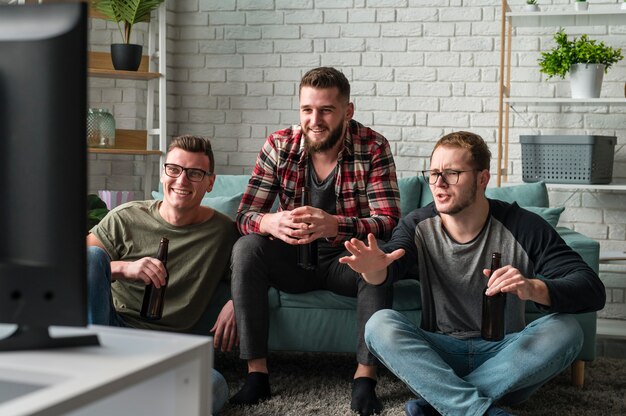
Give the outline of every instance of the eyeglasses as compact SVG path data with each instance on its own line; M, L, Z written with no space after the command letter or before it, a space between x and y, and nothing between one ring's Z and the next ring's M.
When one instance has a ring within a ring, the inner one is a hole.
M179 165L170 163L164 163L164 171L167 176L174 178L178 178L184 171L186 174L188 179L193 182L199 182L203 180L205 176L209 176L214 173L206 171L196 168L185 168Z
M456 185L458 182L460 174L465 172L478 171L477 169L463 170L455 170L447 169L442 171L428 170L422 171L422 175L426 182L432 185L436 184L440 176L444 182L449 185Z

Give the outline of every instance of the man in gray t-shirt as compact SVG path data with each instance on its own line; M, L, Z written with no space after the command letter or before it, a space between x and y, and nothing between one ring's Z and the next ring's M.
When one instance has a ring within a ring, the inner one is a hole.
M433 415L477 415L504 416L509 414L495 405L499 403L515 404L525 400L542 385L573 362L582 347L583 335L578 322L569 314L596 311L604 307L605 289L597 274L565 243L551 226L538 216L513 204L487 199L484 194L489 180L490 151L480 136L465 131L447 134L436 144L431 156L430 170L422 172L434 197L434 202L407 215L394 230L391 240L379 248L373 236L369 236L367 244L354 239L345 244L351 255L339 259L362 274L364 280L373 285L388 285L405 276L409 268L416 270L421 286L422 320L419 328L400 313L392 310L380 310L366 323L365 338L367 346L374 355L422 398L407 403L405 410L408 416ZM500 342L481 339L481 307L483 295L491 296L500 293L506 295L505 336ZM526 325L524 319L524 301L532 301L541 309L550 313ZM492 252L501 252L503 266L490 273L490 260Z

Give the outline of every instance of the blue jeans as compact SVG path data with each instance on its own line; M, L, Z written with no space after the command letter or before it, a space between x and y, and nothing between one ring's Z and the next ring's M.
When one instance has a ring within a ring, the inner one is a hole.
M111 278L110 259L107 253L99 247L89 246L87 254L88 298L88 323L100 325L124 327L128 327L121 317L116 311L113 303L111 291ZM212 368L212 414L217 415L229 398L229 390L225 378L217 371Z
M365 326L365 340L369 349L381 362L413 391L427 401L442 415L483 415L491 405L497 402L505 404L517 404L525 400L542 385L570 365L582 348L583 334L578 322L569 314L553 314L544 316L527 325L521 332L508 334L502 341L492 342L476 338L460 340L446 335L424 331L399 312L392 310L382 310L375 313Z

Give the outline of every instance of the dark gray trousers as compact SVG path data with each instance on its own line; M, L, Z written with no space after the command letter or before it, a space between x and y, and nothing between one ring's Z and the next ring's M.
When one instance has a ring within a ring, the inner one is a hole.
M350 254L346 251L335 248L320 248L320 261L315 271L303 270L297 266L297 254L296 247L277 239L273 239L255 234L240 237L233 248L232 259L232 282L231 287L240 342L240 358L247 360L267 357L268 353L269 312L267 291L270 286L288 293L302 293L322 289L326 289L338 294L357 298L357 321L358 335L356 355L358 363L372 365L377 363L376 359L369 351L364 341L364 332L365 324L375 311L392 307L392 288L388 286L374 286L366 283L359 274L346 265L338 262L338 258Z

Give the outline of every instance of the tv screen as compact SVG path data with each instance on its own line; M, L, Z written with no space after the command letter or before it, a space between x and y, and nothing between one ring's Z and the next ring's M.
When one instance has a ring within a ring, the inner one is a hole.
M94 336L83 338L51 338L47 328L52 325L71 326L86 326L86 151L87 7L85 3L67 4L13 5L0 6L0 187L2 194L0 204L0 322L18 324L15 333L0 341L0 350L41 348L95 343Z

